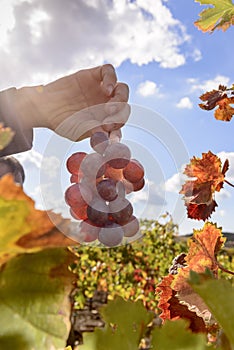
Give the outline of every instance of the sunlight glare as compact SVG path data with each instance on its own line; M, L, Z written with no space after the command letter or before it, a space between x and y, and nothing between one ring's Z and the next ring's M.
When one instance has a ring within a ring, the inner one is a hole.
M15 22L14 13L13 15L13 10L15 2L15 0L3 0L1 1L0 18L0 47L4 48L5 45L7 45L7 39L9 32L10 31L14 28Z

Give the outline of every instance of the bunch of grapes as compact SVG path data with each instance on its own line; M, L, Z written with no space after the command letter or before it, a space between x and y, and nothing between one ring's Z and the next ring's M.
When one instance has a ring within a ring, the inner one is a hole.
M78 241L89 243L97 240L106 246L111 247L121 244L124 237L133 237L139 230L139 224L138 220L133 214L133 206L125 196L133 191L138 191L142 189L145 183L144 176L144 169L140 162L131 158L131 153L129 148L118 140L111 140L108 132L95 132L90 139L90 144L94 152L89 154L82 152L77 152L71 155L67 161L67 169L71 173L70 182L73 184L65 191L65 201L70 207L70 212L72 217L77 220L81 220Z

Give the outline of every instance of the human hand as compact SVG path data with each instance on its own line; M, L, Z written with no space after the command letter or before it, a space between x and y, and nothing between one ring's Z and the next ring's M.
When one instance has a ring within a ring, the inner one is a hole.
M21 109L25 124L31 125L33 127L47 127L59 134L74 141L80 140L91 135L93 131L100 130L104 124L108 124L107 131L112 131L120 128L128 119L130 112L130 108L127 103L129 94L128 86L124 83L118 82L113 65L108 64L94 68L82 70L70 75L57 80L44 86L29 87L25 87L18 90L18 94L27 102L22 105L28 107Z

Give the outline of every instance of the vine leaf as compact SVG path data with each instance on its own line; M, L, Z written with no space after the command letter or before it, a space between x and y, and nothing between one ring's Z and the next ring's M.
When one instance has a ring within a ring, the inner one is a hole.
M185 204L187 208L187 214L189 218L200 220L205 220L210 217L211 213L214 211L217 204L214 199L214 195L215 191L219 192L223 186L223 183L225 178L225 174L228 169L229 165L228 160L225 161L223 168L222 167L221 160L215 155L210 151L207 153L203 153L201 158L193 157L188 165L185 167L184 174L191 178L195 178L194 180L190 180L186 181L179 193L184 195L183 197Z
M164 320L168 319L175 320L179 318L184 318L190 321L190 328L194 331L205 331L205 325L203 320L209 319L211 315L207 306L201 297L196 293L188 282L191 270L197 273L203 273L208 269L215 276L217 275L218 265L216 258L217 253L222 247L225 241L220 229L214 224L207 222L204 226L202 230L195 230L192 238L188 242L189 248L188 253L184 259L185 261L185 266L179 267L177 274L174 275L170 274L163 279L156 289L160 294L159 307L162 311L160 317Z
M209 318L210 314L206 304L203 301L192 289L187 281L190 275L190 271L194 271L198 273L203 273L208 269L217 277L218 265L216 258L217 254L222 247L226 239L222 235L221 229L214 224L207 222L201 230L194 230L193 237L189 241L189 250L185 260L187 265L179 270L172 283L172 287L177 293L179 299L189 305L190 307L195 308L197 313L204 318Z
M222 279L217 280L215 279L204 279L203 276L191 273L189 282L195 292L199 294L203 299L209 307L213 315L220 325L228 338L230 342L230 346L226 348L234 349L234 334L233 330L234 310L233 306L234 294L234 288L228 280Z
M3 126L0 122L0 152L3 149L10 143L14 136L14 132L8 127L3 127Z
M50 212L50 218L49 217L46 211L36 210L34 206L34 201L24 193L23 188L19 185L14 183L13 177L8 174L0 179L0 238L1 242L0 249L0 265L4 263L16 255L21 253L38 251L45 248L54 247L63 247L76 244L76 242L68 238L70 231L70 220L64 219L58 214ZM53 218L53 222L49 219ZM63 234L67 232L67 236Z
M222 247L225 241L225 239L222 235L221 229L214 224L206 222L201 230L194 230L193 237L188 241L189 248L188 253L185 259L187 265L179 270L177 275L176 275L172 284L174 290L176 290L180 295L182 297L186 296L187 300L191 303L190 296L191 288L187 281L191 270L196 272L201 273L208 269L215 275L217 274L218 264L216 260L216 256L219 251Z
M0 349L10 349L29 350L33 349L42 350L48 349L55 350L62 350L66 346L66 342L70 329L70 318L71 304L69 298L70 293L73 287L74 275L68 270L68 266L73 260L73 256L66 248L51 248L36 253L26 254L22 254L13 258L1 267L0 280L0 326L1 330L0 339Z
M228 97L224 98L218 102L219 107L215 112L214 114L216 119L219 120L226 121L230 121L232 117L234 114L234 108L230 106L230 104L234 104L234 96L230 97Z
M234 24L234 5L232 0L195 0L195 1L205 5L210 5L214 6L202 11L199 16L201 18L194 23L197 28L204 32L212 32L216 29L221 29L225 31L232 25Z
M138 349L140 341L145 333L148 325L153 319L153 314L147 311L140 300L133 302L129 300L126 301L119 297L117 297L113 300L109 301L107 305L101 308L100 312L105 322L105 327L101 329L96 328L92 334L84 334L84 344L79 347L82 350L101 350L108 349L117 350L121 349L127 350Z
M176 320L181 318L189 321L189 328L194 332L206 332L206 328L204 320L194 312L189 310L188 306L180 303L180 301L176 295L176 291L172 289L171 285L174 279L173 275L169 274L168 276L164 277L161 283L156 287L156 292L160 293L160 298L158 306L162 311L160 318L165 321L166 320Z
M205 334L196 334L188 331L188 323L184 320L177 320L175 321L166 321L163 327L159 328L155 328L152 333L152 339L151 343L153 349L161 349L166 350L164 349L182 350L180 349L187 350L210 350L214 347L208 347L206 338Z
M234 108L230 105L234 103L234 96L231 95L229 98L226 92L227 92L227 87L220 84L218 90L213 90L205 93L200 96L200 99L206 103L201 103L200 102L199 107L205 110L211 110L218 106L214 114L216 119L219 120L225 121L229 121L231 120L234 113ZM230 89L233 90L233 88Z

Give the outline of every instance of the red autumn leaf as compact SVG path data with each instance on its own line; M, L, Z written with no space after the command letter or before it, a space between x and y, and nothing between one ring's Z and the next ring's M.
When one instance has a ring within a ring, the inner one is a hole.
M225 241L220 229L215 225L211 223L206 223L202 230L194 230L194 234L188 243L189 247L188 254L184 254L174 259L173 266L178 264L178 268L175 270L175 275L170 274L163 278L162 282L156 287L156 292L160 293L159 307L162 311L160 317L165 321L166 319L175 320L179 318L183 318L189 320L190 324L190 329L194 332L205 332L206 330L205 322L212 316L207 306L198 294L194 292L194 291L188 282L191 270L200 274L205 273L207 267L216 277L218 268L218 264L216 260L216 255L222 247Z
M216 107L217 103L222 99L225 97L227 97L227 95L224 91L228 88L225 86L220 85L219 88L219 90L213 90L205 93L200 96L200 99L207 103L201 104L198 105L203 109L207 110L211 110Z
M221 160L214 154L210 151L207 153L203 153L201 158L192 157L190 164L187 165L184 172L187 176L192 177L196 177L199 182L203 182L212 181L215 188L218 184L224 180L224 174L222 173L221 164Z
M214 114L216 119L219 120L226 121L230 121L232 117L234 114L234 108L229 105L234 104L234 97L227 97L225 98L224 98L217 103L219 107L215 112Z
M160 316L164 322L166 319L175 320L182 318L188 320L190 324L189 328L194 332L206 332L206 328L204 320L200 317L194 312L189 310L187 306L180 303L179 299L176 296L176 291L171 288L172 281L174 280L174 276L170 274L168 276L164 277L162 281L156 289L156 292L160 293L160 300L158 305L162 312Z
M187 209L187 214L188 218L194 219L197 220L201 220L205 221L206 219L210 217L212 212L215 211L215 206L216 208L217 204L213 199L210 204L193 204L193 203L186 205Z
M161 283L157 285L156 291L157 293L161 293L160 295L160 299L158 305L158 307L162 310L162 314L161 312L160 317L164 320L168 319L172 319L169 307L170 306L169 301L173 295L173 291L171 287L171 284L174 279L174 276L171 274L168 275L163 278ZM177 316L176 319L178 318Z
M212 191L211 187L212 185L212 181L204 182L201 183L196 181L188 181L183 185L182 190L184 195L184 199L187 204L192 203L196 204L209 203L212 199Z
M191 305L196 305L200 312L203 312L204 304L198 296L195 299L194 294L195 294L191 287L187 282L191 270L200 273L204 273L207 268L216 276L218 268L218 264L216 260L216 256L218 252L222 247L226 239L222 236L221 229L217 228L217 226L209 222L204 225L203 229L199 230L194 230L193 237L189 241L189 250L187 255L185 259L187 266L183 267L178 270L178 274L174 278L172 282L172 287L178 294L180 299Z
M184 172L187 176L196 179L186 181L179 193L184 195L183 197L187 210L188 217L199 220L205 220L210 217L211 213L214 211L217 204L214 199L214 195L215 191L219 192L223 186L225 175L229 165L228 160L225 161L223 168L221 166L221 160L215 155L210 151L207 153L203 153L201 158L193 157L190 162L186 167Z
M203 103L199 104L200 108L204 109L205 110L211 110L218 106L214 114L216 119L219 120L226 121L230 121L234 113L234 108L230 105L234 104L234 97L232 94L229 98L227 94L228 91L226 86L219 85L219 89L218 90L214 90L207 92L200 96L200 99L206 103ZM233 95L233 90L232 93Z

